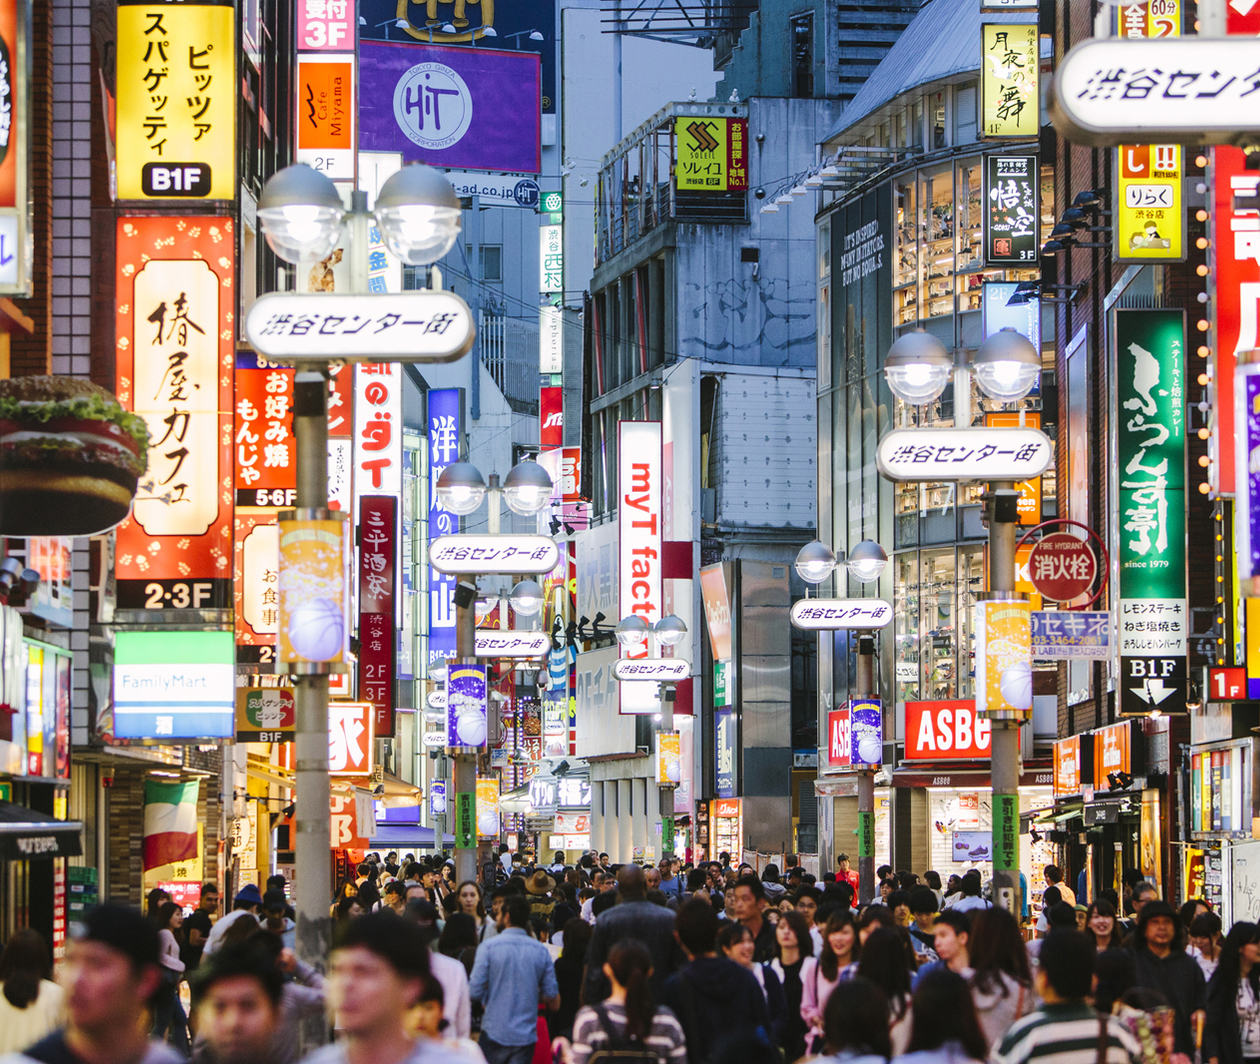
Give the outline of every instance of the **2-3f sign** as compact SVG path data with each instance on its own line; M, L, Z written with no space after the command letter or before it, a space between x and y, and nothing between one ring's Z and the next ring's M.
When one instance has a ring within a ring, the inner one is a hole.
M169 163L151 163L143 165L141 175L141 185L144 195L153 197L200 198L208 196L211 190L211 168L208 164L199 162Z

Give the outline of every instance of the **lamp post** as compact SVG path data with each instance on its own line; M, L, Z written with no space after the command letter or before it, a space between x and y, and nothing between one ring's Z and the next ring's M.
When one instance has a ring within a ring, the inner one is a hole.
M437 261L455 244L460 228L459 200L441 173L421 164L402 168L385 182L370 213L365 192L353 190L349 212L331 180L302 163L280 170L265 183L257 213L268 244L281 260L300 267L329 256L346 229L351 294L368 292L369 220L374 216L389 250L409 265L427 265ZM308 964L322 965L327 957L330 935L327 901L330 839L330 791L328 771L328 724L329 667L315 668L308 662L297 677L295 745L296 829L294 899L297 922L295 945L298 957ZM293 416L297 469L295 506L304 515L329 514L327 464L328 358L342 355L326 355L324 360L303 361L295 371ZM432 300L434 292L412 292L392 297L413 306ZM315 309L330 297L314 294L302 297ZM266 342L246 329L254 347L266 355ZM438 362L463 352L446 351Z
M659 685L660 705L658 734L673 731L673 708L675 688L679 676L690 672L690 663L680 658L655 656L658 647L673 648L686 636L688 629L683 619L671 613L651 624L639 614L633 614L621 620L614 630L619 646L632 651L647 645L648 658L622 658L614 669L618 679L623 679L617 670L622 669L625 663L633 663L639 675L624 679L640 680L655 679ZM662 828L662 853L673 849L674 834L673 797L675 782L663 779L659 784L658 802Z
M490 474L487 481L476 466L464 460L447 466L438 478L436 490L442 508L463 517L474 513L488 497L488 536L477 537L486 540L511 540L517 537L500 535L501 513L500 497L517 515L526 516L539 513L550 504L552 483L547 471L535 462L523 461L512 468L501 482L498 474ZM456 576L456 661L461 664L475 662L477 574L464 572ZM474 792L477 767L477 755L474 748L456 747L453 757L455 797ZM524 615L536 614L541 606L541 590L533 580L518 582L512 593L513 606ZM456 880L475 879L478 866L476 838L472 847L461 846L457 837L455 851ZM457 533L448 538L457 541L468 534ZM548 572L553 564L549 564L536 572Z
M857 631L857 659L853 696L855 700L871 700L877 696L874 662L875 633L892 619L891 605L881 600L807 599L793 607L792 621L798 627L823 631L852 630ZM858 899L861 905L873 902L875 895L874 815L874 766L863 760L858 764L857 779L858 815ZM815 587L829 578L840 563L834 551L821 541L815 540L800 548L795 563L796 572L808 584ZM887 566L887 553L873 540L862 540L849 553L844 563L849 574L862 583L877 582Z
M973 372L980 389L992 399L1012 403L1026 396L1038 379L1041 367L1040 353L1030 341L1013 329L1005 328L984 340L969 367L954 358L939 340L922 330L905 334L894 343L886 356L885 375L892 392L905 402L918 405L932 402L941 395L952 371L955 378L955 422L965 428L970 427L970 377ZM1028 717L1026 710L985 709L991 724L991 756L993 888L995 902L1018 916L1021 903L1019 887L1018 794L1020 771L1019 724ZM1018 493L1013 479L991 479L983 502L989 533L988 600L1015 599L1015 557ZM1028 431L998 427L983 430L998 440L1003 433ZM928 429L914 435L929 436L934 430Z

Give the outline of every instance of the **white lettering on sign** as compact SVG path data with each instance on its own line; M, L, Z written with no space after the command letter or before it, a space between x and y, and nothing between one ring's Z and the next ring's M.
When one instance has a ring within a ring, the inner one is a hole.
M58 843L56 838L52 836L40 836L36 837L20 837L15 840L15 846L23 856L35 856L54 853L58 850Z
M850 233L846 233L844 239L844 248L840 260L841 284L846 286L856 282L880 269L884 265L883 254L885 246L884 235L879 231L879 221L872 221Z
M906 717L906 760L921 760L977 759L989 756L991 749L991 728L988 719L978 716L972 699L936 702L909 702L905 703Z
M622 617L640 616L651 626L662 616L662 526L662 432L661 423L622 421L619 425L618 473L619 587L620 613ZM655 684L646 683L639 687L622 686L621 691L622 712L654 711ZM649 654L649 643L646 639L639 647L621 648L623 658L643 658ZM638 707L632 710L628 702Z

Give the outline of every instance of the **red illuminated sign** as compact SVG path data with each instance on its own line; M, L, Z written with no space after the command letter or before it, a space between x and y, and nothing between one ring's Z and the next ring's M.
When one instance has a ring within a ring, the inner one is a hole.
M851 757L851 740L850 713L847 707L828 712L828 758L830 766L849 766Z
M396 641L393 620L395 612L395 536L397 500L389 496L362 496L360 500L359 531L359 640L360 697L373 706L375 714L375 734L379 737L392 737L394 733L393 691Z
M1229 667L1227 668L1211 668L1209 675L1209 700L1220 701L1245 700L1247 696L1247 671L1245 667Z
M905 702L905 760L940 761L989 758L991 751L991 732L989 720L977 716L974 700Z
M561 447L563 443L563 390L559 387L548 386L540 388L539 422L540 430L540 447L544 449Z

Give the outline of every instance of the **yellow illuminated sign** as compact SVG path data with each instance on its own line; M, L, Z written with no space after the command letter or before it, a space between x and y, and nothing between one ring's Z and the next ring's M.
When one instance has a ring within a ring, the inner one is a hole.
M675 118L676 161L675 176L677 189L717 192L742 191L748 188L747 163L747 120L741 119L711 118L703 114Z
M988 138L999 137L1035 137L1039 135L1039 51L1037 26L1033 23L1015 24L983 24L982 29L982 101L983 135Z
M239 96L235 82L235 12L231 3L120 2L117 9L116 153L118 197L124 200L186 199L232 200L237 192L235 113Z

